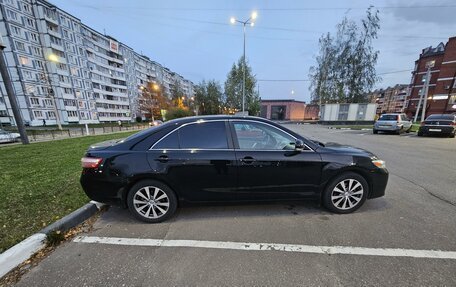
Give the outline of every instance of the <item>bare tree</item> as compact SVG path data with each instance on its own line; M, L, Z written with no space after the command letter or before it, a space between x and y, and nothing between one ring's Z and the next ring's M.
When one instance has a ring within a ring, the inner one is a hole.
M366 18L362 20L361 25L357 25L355 21L344 18L342 22L337 25L337 32L334 37L329 33L322 36L319 41L320 49L319 54L316 58L317 66L312 66L309 71L309 76L311 80L310 90L313 102L340 102L353 103L366 101L366 92L370 91L373 87L380 79L377 75L375 67L377 62L379 51L373 48L373 40L377 38L377 33L380 27L379 22L378 10L373 11L372 5L366 12Z

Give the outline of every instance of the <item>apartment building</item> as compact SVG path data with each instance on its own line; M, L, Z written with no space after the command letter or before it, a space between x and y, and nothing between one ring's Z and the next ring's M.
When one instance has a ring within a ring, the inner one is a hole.
M141 115L136 103L140 93L139 86L149 82L156 82L165 88L165 94L169 94L172 84L178 81L185 89L189 96L193 96L193 83L174 72L143 55L138 53L124 43L91 28L83 23L76 17L43 0L0 0L0 34L5 45L5 57L22 116L26 123L33 126L43 125L44 121L48 124L54 124L59 120L62 124L77 123L92 123L122 121L129 121ZM0 82L0 123L5 124L15 124L3 83Z
M418 107L420 97L423 97L427 80L426 75L429 68L430 74L429 85L426 104L426 117L431 114L448 113L452 113L456 112L456 85L455 81L456 77L456 37L451 37L446 44L441 43L435 47L430 46L422 50L418 60L415 61L415 67L412 73L410 88L410 94L406 106L406 113L411 117L418 113L420 119L423 103Z
M369 94L368 95L369 102L377 104L376 114L391 113L400 113L404 112L406 99L408 92L408 85L402 84L398 84L392 87L388 87L385 89L378 89Z

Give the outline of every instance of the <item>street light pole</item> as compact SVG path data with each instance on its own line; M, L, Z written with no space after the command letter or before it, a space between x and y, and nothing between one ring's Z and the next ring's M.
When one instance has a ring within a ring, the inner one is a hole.
M12 84L10 76L7 69L7 65L4 56L3 52L6 47L3 43L0 35L0 71L6 90L13 113L16 124L17 125L21 140L23 144L29 144L29 142L25 127L19 107Z
M242 62L243 68L243 76L242 95L242 110L243 116L245 113L245 104L246 76L246 25L248 25L254 26L254 21L257 17L257 13L253 12L249 18L245 21L236 20L233 16L230 20L231 23L234 24L237 22L243 25L243 64Z

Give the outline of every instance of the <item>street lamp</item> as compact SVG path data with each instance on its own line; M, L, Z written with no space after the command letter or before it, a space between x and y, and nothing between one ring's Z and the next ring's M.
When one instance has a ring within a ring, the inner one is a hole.
M245 112L245 87L246 67L245 51L246 35L246 25L254 26L254 22L253 21L257 18L258 14L255 10L248 19L244 21L237 20L237 19L233 17L232 16L230 20L231 24L239 23L243 25L243 72L242 99L242 109L243 115Z
M52 99L53 103L53 110L56 118L56 122L59 130L62 130L61 122L60 120L60 116L58 112L57 107L55 96L55 93L53 89L52 84L49 73L49 71L47 71L46 79L48 86L49 84L49 88L48 92ZM49 54L48 56L48 60L53 63L59 63L59 58L54 54Z

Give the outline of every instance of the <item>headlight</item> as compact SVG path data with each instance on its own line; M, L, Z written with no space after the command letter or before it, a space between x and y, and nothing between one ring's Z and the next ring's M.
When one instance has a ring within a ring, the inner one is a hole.
M385 161L377 159L378 160L372 160L372 163L379 168L386 168Z

